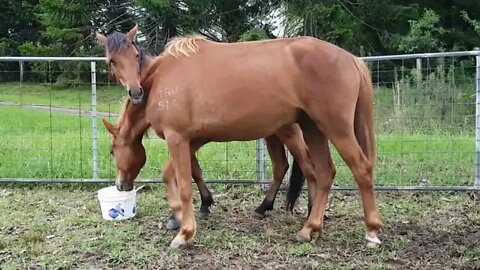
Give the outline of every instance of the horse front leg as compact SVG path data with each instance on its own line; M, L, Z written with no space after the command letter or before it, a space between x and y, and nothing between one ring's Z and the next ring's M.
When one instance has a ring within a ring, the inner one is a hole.
M207 186L202 175L202 171L197 158L196 157L196 151L204 144L193 144L190 150L192 166L192 176L194 180L197 185L200 195L201 199L201 204L199 212L199 217L203 219L207 219L210 213L210 208L214 201L210 191ZM169 195L174 203L178 201L181 205L175 176L173 166L169 166L170 171L165 174L173 178L174 187L169 189L167 184L167 195L175 189L175 195ZM166 223L166 229L171 230L175 230L180 227L180 223L176 216L175 212L172 212L169 218ZM168 162L171 165L171 161L169 159ZM164 180L166 183L168 181Z
M173 165L177 181L181 204L181 211L182 213L180 230L169 246L172 248L177 248L185 245L194 237L196 230L196 224L193 212L192 177L190 142L179 133L173 131L169 131L164 133L170 155L170 158Z
M172 212L169 218L166 223L166 228L169 230L175 230L179 228L181 223L182 215L182 207L180 199L175 176L175 172L172 161L173 160L169 159L166 164L162 173L162 178L166 185L167 191L167 198L171 208Z

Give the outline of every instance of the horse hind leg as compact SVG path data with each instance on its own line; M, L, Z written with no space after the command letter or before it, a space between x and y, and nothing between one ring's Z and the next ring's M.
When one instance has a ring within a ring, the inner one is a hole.
M375 197L373 186L373 168L374 160L368 160L367 154L371 155L373 159L373 154L367 152L374 152L374 149L369 151L366 149L364 153L358 139L366 145L365 138L374 135L366 133L366 129L358 129L358 135L354 127L354 122L350 119L338 117L332 117L336 122L324 125L325 129L324 131L328 138L333 144L342 158L350 169L358 186L362 201L367 232L366 239L370 242L376 244L381 244L377 236L380 229L383 225L381 221ZM358 123L358 119L354 119L356 127L361 127L357 125L365 125L366 122ZM370 142L374 144L373 138ZM374 147L374 145L369 145L369 147ZM358 117L357 112L355 117ZM365 134L360 134L362 132Z
M285 143L292 154L298 160L299 164L307 179L312 204L307 221L302 229L297 233L297 240L303 242L310 241L313 234L317 231L321 231L323 227L323 220L325 207L327 203L328 197L336 171L332 161L328 146L328 142L323 134L308 120L308 124L302 123L302 131L298 128L293 128L289 130L285 130Z
M277 133L280 138L290 151L297 161L304 174L307 179L308 187L313 200L312 208L307 221L302 229L297 235L297 240L303 242L310 241L313 233L322 229L322 220L321 215L323 218L322 203L320 193L318 193L319 182L319 178L313 162L310 156L310 151L305 142L302 131L298 125L289 125L281 128ZM323 203L323 208L325 207Z
M338 137L334 137L331 139L336 148L341 156L347 164L352 172L359 188L360 194L362 199L364 211L365 222L367 229L367 240L380 245L380 241L377 236L380 229L383 225L381 221L377 207L373 186L373 164L368 160L352 133L350 136Z
M253 218L264 219L266 210L273 210L273 207L276 196L283 180L284 175L288 169L288 162L285 151L284 145L277 135L272 135L265 138L266 143L268 151L270 157L272 162L273 180L267 192L265 197L260 206L256 208L253 214Z

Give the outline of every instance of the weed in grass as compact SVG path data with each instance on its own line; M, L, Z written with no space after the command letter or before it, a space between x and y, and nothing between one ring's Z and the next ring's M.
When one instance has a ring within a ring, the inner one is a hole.
M41 242L44 240L40 232L36 231L30 231L28 232L22 236L22 240L26 243L24 244L34 244L40 242Z
M113 248L113 249L108 255L108 264L111 266L122 264L125 260L125 257L129 255L126 252L120 248Z
M295 245L293 246L288 249L288 253L294 256L299 257L308 257L308 256L316 253L317 251L317 249L313 244L309 243L303 243L305 244Z

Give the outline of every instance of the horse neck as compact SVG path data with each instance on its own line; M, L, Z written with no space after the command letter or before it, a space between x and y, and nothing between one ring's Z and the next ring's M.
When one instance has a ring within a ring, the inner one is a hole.
M130 103L128 107L124 110L124 119L120 129L120 133L123 137L129 141L132 140L132 141L141 140L146 132L150 125L147 121L145 115L146 117L145 110L146 104L134 105Z
M157 69L159 65L162 56L147 56L144 63L143 67L141 71L141 85L144 91L146 92L147 96L151 89L153 84L153 80L155 79L155 72Z

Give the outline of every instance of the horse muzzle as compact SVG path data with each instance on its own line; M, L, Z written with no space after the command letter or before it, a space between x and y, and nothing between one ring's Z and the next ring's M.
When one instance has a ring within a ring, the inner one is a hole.
M118 191L129 191L133 190L133 183L129 184L125 183L121 181L117 180L116 183L116 187Z
M144 91L141 87L140 89L136 90L128 90L128 94L133 104L139 104L143 102L144 96L145 96Z

